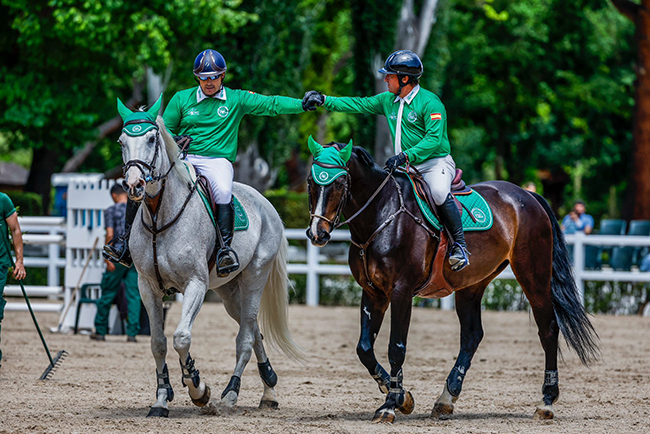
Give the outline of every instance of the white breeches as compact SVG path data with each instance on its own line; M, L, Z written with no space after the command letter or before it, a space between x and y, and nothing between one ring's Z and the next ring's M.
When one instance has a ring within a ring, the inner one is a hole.
M442 205L450 192L451 188L451 184L455 175L455 163L450 154L445 157L430 159L419 165L415 166L422 175L428 186L432 197L436 205Z
M199 172L207 178L210 183L214 200L216 204L227 204L231 202L234 176L234 170L232 164L228 159L194 155L187 155L186 161L194 165Z

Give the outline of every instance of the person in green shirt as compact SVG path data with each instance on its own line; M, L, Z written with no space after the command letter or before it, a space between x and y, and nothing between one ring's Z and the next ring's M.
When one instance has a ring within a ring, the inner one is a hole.
M451 249L449 260L453 270L459 271L470 264L460 215L450 192L452 182L455 175L455 163L450 154L450 146L447 130L447 114L444 106L439 97L433 93L420 87L419 80L423 72L422 62L416 54L408 50L400 50L391 54L379 72L385 74L388 91L371 97L339 97L325 96L315 91L308 91L302 100L307 110L315 110L319 105L330 111L384 115L387 119L394 142L395 155L386 160L386 166L391 170L408 162L419 170L428 185L442 222L452 235L454 243Z
M4 312L6 301L3 296L7 278L9 266L11 268L11 251L6 247L9 246L8 240L9 230L11 230L16 257L14 270L12 275L17 280L23 280L26 276L23 260L23 243L21 230L18 221L16 210L10 198L4 193L0 192L0 237L6 238L0 241L0 331L2 321L4 317ZM0 363L2 359L2 352L0 348Z
M169 131L178 138L189 136L191 141L187 150L186 160L190 162L209 180L216 205L216 217L225 247L222 249L217 238L218 247L217 262L221 277L240 268L237 254L230 248L234 230L234 207L232 201L232 189L234 178L233 166L237 153L239 125L244 115L272 116L283 114L296 114L306 112L300 99L281 96L267 96L248 91L224 87L227 66L224 57L217 51L209 49L203 51L196 57L193 70L198 86L178 92L173 96L163 114L165 124ZM128 234L138 205L129 202L126 213L127 223L127 231L124 238L110 243L104 248L105 256L115 261L119 261L124 258L128 251Z

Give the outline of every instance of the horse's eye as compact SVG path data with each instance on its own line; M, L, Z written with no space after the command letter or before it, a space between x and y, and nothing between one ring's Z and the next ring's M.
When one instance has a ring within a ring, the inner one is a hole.
M155 137L154 136L150 136L149 138L149 142L150 144L154 143L155 139Z

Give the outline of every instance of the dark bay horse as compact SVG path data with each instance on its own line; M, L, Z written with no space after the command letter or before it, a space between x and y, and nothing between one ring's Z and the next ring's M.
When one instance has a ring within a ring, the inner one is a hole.
M414 292L427 283L439 240L437 233L425 224L406 175L399 173L388 173L376 164L371 156L362 148L336 143L322 146L310 139L310 149L315 157L309 179L311 221L307 234L314 245L323 246L328 242L331 232L340 225L339 214L347 218L352 240L349 255L349 264L355 279L363 288L361 311L361 331L356 353L386 396L385 402L375 413L373 421L393 422L396 409L406 414L414 410L413 396L403 388L403 368ZM484 333L481 321L481 299L488 284L509 264L531 306L545 354L545 371L542 402L536 408L534 418L551 419L554 415L553 404L559 396L557 365L559 331L586 366L598 359L598 337L579 299L564 239L556 219L546 201L540 196L503 181L491 181L470 186L485 198L492 208L494 219L492 228L482 232L468 232L466 236L472 264L460 272L451 271L448 261L444 260L444 276L455 291L456 309L461 328L460 350L456 362L432 411L433 417L449 417L460 394L465 376ZM374 343L389 305L391 309L391 326L389 348L390 374L376 361ZM329 183L319 182L327 178L323 170L337 177Z

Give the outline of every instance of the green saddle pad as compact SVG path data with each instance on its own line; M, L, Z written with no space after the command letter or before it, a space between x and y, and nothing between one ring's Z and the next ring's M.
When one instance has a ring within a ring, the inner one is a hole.
M247 230L249 226L249 222L247 214L245 210L235 195L233 193L233 200L235 216L234 229L236 231L240 231ZM214 214L210 206L210 202L205 192L199 183L197 190L211 219L214 226L216 229L216 223ZM188 163L185 162L186 168L191 175L192 173L187 166ZM195 178L193 182L197 182Z
M493 215L490 207L486 200L475 190L471 189L470 194L454 195L461 203L463 208L462 217L462 222L464 231L485 231L490 229L493 224ZM435 215L427 203L416 194L416 200L420 209L428 221L435 229L440 230L442 226L440 222ZM413 189L413 181L409 178L412 187ZM470 212L474 219L469 214Z

